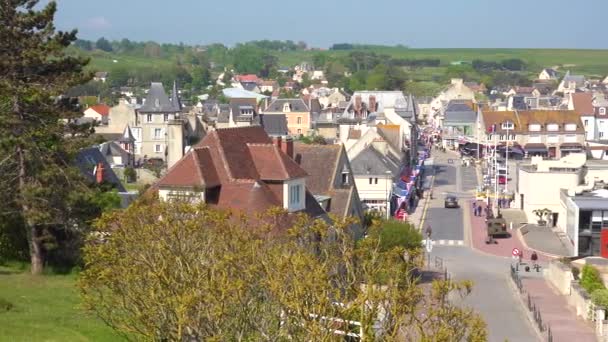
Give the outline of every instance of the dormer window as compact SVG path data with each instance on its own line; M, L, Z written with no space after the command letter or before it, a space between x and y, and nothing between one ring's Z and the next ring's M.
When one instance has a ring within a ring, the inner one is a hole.
M547 131L558 131L559 129L559 125L554 123L550 124L548 124L547 127Z
M529 131L540 131L540 124L530 124L529 127Z
M510 129L508 130L512 130L514 129L514 125L513 122L507 121L502 123L502 129L505 130Z
M599 110L599 114L601 115L605 115L606 113L606 108L604 107L600 107Z
M285 103L283 106L283 112L289 112L291 111L291 107L290 103Z
M292 206L298 206L300 202L301 185L297 184L298 185L291 185L289 189L289 205Z
M349 173L347 171L343 171L341 175L342 177L342 185L344 186L349 184Z
M566 124L564 128L567 131L575 131L577 127L577 125L575 124Z

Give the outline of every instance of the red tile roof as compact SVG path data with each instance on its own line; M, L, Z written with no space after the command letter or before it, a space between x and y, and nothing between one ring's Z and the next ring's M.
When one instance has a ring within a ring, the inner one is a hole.
M155 186L156 188L189 187L199 186L205 188L220 186L219 198L216 205L220 207L240 210L250 213L258 213L270 208L283 205L283 189L282 182L287 180L306 177L307 173L292 159L273 143L261 126L244 127L220 129L211 132L183 158L172 167L167 173ZM306 210L313 209L313 202L310 209L308 203Z
M104 104L98 104L96 105L90 106L89 109L91 109L103 116L107 116L109 113L110 107Z
M580 115L585 115L590 116L594 115L593 99L593 95L590 93L572 93L572 99L575 112Z
M246 74L242 75L236 75L235 77L236 81L241 82L253 82L257 83L261 82L257 75L253 74Z

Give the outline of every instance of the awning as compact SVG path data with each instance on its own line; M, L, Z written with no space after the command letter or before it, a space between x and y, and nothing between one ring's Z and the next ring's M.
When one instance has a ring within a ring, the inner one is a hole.
M529 143L524 146L525 151L529 153L547 153L548 151L547 146L541 143Z
M583 147L580 143L565 143L560 145L560 150L565 151L582 151Z

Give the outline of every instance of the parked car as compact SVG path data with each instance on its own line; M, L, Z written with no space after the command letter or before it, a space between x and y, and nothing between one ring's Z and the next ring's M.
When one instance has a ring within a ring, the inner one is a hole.
M164 160L161 158L149 158L151 159L146 159L144 165L148 167L162 167L164 164Z
M454 196L447 196L445 199L444 203L444 207L447 208L459 208L458 199Z

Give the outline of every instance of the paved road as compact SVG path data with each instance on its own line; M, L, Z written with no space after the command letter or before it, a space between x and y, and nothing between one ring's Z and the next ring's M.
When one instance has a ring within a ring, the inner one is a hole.
M436 244L431 254L432 259L436 256L442 258L450 273L454 278L472 280L475 286L472 294L463 301L464 305L470 306L482 315L488 325L489 341L503 342L507 339L512 342L523 341L537 341L538 338L527 318L524 309L518 301L508 283L508 267L510 263L508 259L485 255L475 251L469 247L445 246L449 243ZM463 197L465 192L474 190L476 186L476 175L473 167L461 167L458 159L452 153L453 163L448 163L448 156L439 152L434 155L435 164L439 166L439 171L436 175L434 192L436 200L431 201L427 213L427 220L423 226L431 225L433 229L433 240L464 240L470 223L463 220L464 216L464 208L456 209L443 209L443 193L460 193Z

